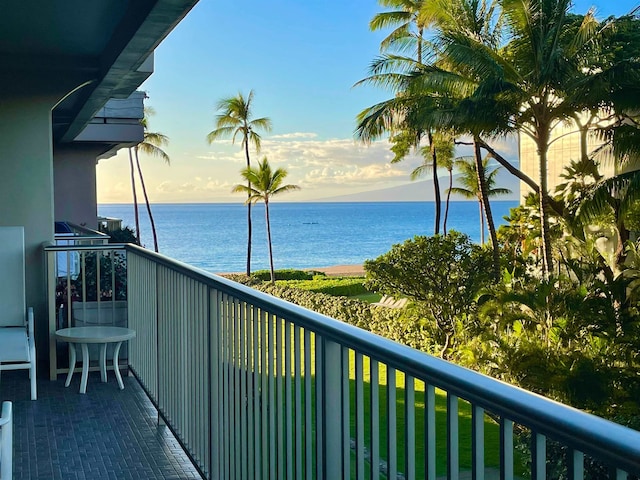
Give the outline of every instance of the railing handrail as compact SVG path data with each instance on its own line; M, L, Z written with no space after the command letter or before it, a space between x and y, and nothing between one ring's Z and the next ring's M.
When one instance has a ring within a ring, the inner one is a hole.
M44 252L55 252L78 251L82 251L109 250L120 250L124 251L127 244L115 243L108 244L88 245L53 245L53 244L44 246Z
M165 256L128 243L126 250L154 261L214 288L277 315L344 346L351 348L421 380L425 381L487 410L505 417L529 428L535 433L542 434L635 474L640 473L640 432L615 423L536 394L440 359L351 325L312 311Z
M73 229L73 233L77 232L83 235L75 235L83 239L88 239L92 238L105 240L111 237L108 234L92 229L91 228L66 221L66 224ZM65 234L60 234L56 233L55 236ZM67 238L66 236L61 238Z

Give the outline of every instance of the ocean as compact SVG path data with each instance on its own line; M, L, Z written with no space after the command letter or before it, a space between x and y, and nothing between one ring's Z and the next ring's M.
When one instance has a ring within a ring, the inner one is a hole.
M309 268L348 264L360 264L386 252L393 246L417 235L432 235L434 230L434 202L340 203L270 203L271 225L275 268ZM160 253L214 273L244 271L246 267L246 205L239 204L157 204L152 206L157 232ZM467 233L475 243L480 241L478 202L468 201L451 202L447 228ZM252 270L267 269L269 265L264 209L263 203L252 207L253 233ZM121 218L124 226L135 227L133 206L125 204L99 204L98 215ZM493 201L492 209L496 226L507 222L502 218L519 203L515 201ZM153 249L152 236L145 205L139 205L142 244Z

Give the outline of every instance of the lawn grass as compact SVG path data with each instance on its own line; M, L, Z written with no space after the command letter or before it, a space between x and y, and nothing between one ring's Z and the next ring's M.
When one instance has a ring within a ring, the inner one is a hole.
M413 427L415 434L415 460L416 478L425 478L425 383L421 381L414 381L415 400L414 405L415 423ZM445 475L447 470L447 393L436 388L435 395L436 453L436 475ZM396 419L397 425L395 443L398 454L397 459L398 471L405 472L406 429L405 420L405 375L401 372L396 372ZM472 446L471 405L463 400L459 400L458 407L459 434L458 441L460 470L470 470L472 463L471 450ZM387 394L387 369L385 365L379 365L379 437L381 458L387 461ZM484 422L485 436L485 467L499 467L499 426L490 418L485 416ZM363 363L364 415L365 445L370 448L371 413L370 408L371 393L370 372L370 359L364 356ZM355 362L354 353L350 352L349 370L350 378L350 403L351 437L356 438L355 416Z
M354 295L347 298L354 299L355 299L369 303L372 303L379 302L382 297L382 295L377 293L364 293L362 294Z
M412 429L415 434L415 466L416 478L425 478L425 385L424 381L414 380L414 412L415 422ZM435 393L435 419L436 441L435 447L436 463L436 474L439 476L447 474L447 393L436 388ZM458 436L459 466L460 470L470 470L472 465L472 406L461 398L458 403L458 419L459 429ZM397 453L397 468L399 472L405 472L406 429L405 414L405 374L396 370L396 427L395 444ZM388 415L387 406L387 366L379 363L378 387L378 406L379 444L380 460L388 461L387 436ZM484 419L485 467L499 467L499 426L486 414ZM364 436L366 450L371 451L371 381L369 357L363 357ZM349 396L350 438L356 439L356 375L355 352L349 351ZM312 410L315 419L315 394L316 382L314 361L312 361ZM350 471L354 474L356 461L355 452L351 451ZM315 336L311 334L311 359L315 358ZM371 465L365 460L365 471L369 472ZM315 430L313 436L315 445ZM301 372L303 378L305 373Z

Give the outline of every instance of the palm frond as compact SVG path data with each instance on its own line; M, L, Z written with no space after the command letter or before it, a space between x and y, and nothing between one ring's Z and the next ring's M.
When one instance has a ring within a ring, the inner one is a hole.
M235 130L235 127L221 127L214 130L210 132L207 136L207 140L209 144L213 143L216 140L230 136Z

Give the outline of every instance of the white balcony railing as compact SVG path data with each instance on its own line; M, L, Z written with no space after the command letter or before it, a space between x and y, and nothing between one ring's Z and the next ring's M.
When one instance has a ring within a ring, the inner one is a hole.
M65 342L56 341L55 330L68 327L99 325L127 326L127 264L125 247L121 244L91 243L100 238L86 240L84 236L77 239L46 247L45 252L47 260L49 327L50 379L55 379L57 375L68 371L67 362L69 345ZM128 346L123 346L120 357L121 361L126 362ZM91 357L97 361L97 346L90 346ZM97 365L90 370L98 370ZM114 347L110 344L108 351Z
M206 478L237 479L294 479L380 478L435 479L444 470L448 479L457 479L466 462L475 479L482 479L493 458L503 480L525 475L537 480L559 477L549 457L566 459L562 475L571 479L594 478L628 479L640 475L640 433L433 357L362 330L140 248L127 246L129 326L137 330L137 337L131 341L130 366L166 422ZM461 439L470 421L471 452L461 451ZM518 450L514 447L527 432L533 440ZM446 465L437 466L440 448L445 451ZM437 417L446 416L446 428L437 427ZM492 437L490 428L499 432Z

